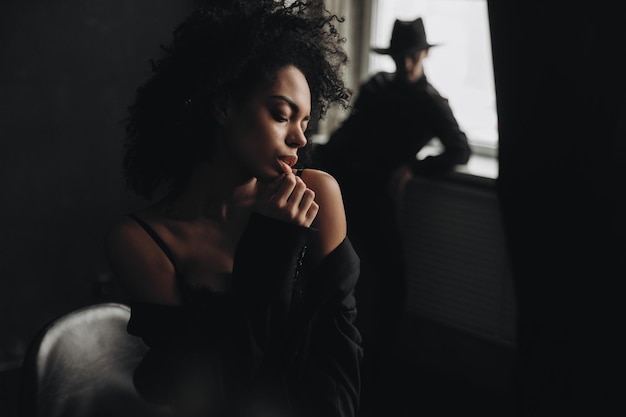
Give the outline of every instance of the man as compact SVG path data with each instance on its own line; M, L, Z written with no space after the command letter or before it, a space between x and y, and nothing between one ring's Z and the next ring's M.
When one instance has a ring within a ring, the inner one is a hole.
M401 242L396 216L398 199L411 175L443 175L453 170L455 166L467 163L471 153L466 135L461 130L448 103L428 81L424 72L423 62L433 45L427 41L422 18L411 21L395 20L389 48L372 48L374 52L391 56L396 66L395 73L378 72L362 86L349 116L331 136L326 144L314 148L313 161L319 167L333 174L341 184L347 212L348 232L362 260L362 275L357 293L360 307L361 327L374 381L381 379L382 363L388 357L404 307L405 285L405 271ZM440 154L417 160L416 154L433 138L438 138L444 149Z
M424 72L423 60L428 56L430 48L436 46L427 41L422 18L411 21L395 20L389 48L371 48L376 53L388 55L395 61L396 73L379 72L362 86L354 104L352 113L331 136L327 144L317 147L314 156L331 171L342 170L348 178L362 174L375 177L384 182L401 166L407 167L415 174L437 175L449 172L457 165L466 164L471 153L466 136L459 126L448 103L429 82ZM416 160L416 154L435 136L443 146L443 152L436 156L430 156L422 160Z

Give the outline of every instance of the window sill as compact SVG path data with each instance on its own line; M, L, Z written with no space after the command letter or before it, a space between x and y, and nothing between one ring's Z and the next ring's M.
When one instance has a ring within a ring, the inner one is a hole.
M467 164L462 166L457 167L455 171L459 173L492 179L493 180L497 179L498 175L498 161L496 157L473 154Z

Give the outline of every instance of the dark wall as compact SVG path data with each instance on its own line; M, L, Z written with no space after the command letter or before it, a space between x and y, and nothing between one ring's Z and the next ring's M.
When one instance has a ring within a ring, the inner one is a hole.
M518 305L518 345L517 390L520 406L527 415L571 415L586 409L595 413L608 406L615 387L609 378L616 364L615 338L619 335L618 306L623 303L619 286L626 274L624 266L624 180L625 122L626 110L623 54L626 43L626 16L611 2L586 2L584 6L571 2L528 2L493 0L489 4L500 135L500 172L498 188L512 262Z
M149 59L158 53L159 44L167 42L175 25L187 11L190 2L170 0L68 0L53 2L42 0L3 0L0 4L0 154L0 323L0 362L18 356L38 328L51 318L98 299L95 282L109 273L102 251L102 238L109 225L135 205L141 203L125 192L121 168L123 129L121 122L139 84L150 71Z

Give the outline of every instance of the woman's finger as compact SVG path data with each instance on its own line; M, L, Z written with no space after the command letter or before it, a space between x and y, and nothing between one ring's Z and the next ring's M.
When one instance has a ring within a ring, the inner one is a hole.
M315 194L312 189L307 188L301 178L291 174L285 174L262 189L260 190L257 202L257 210L263 214L278 219L291 222L308 227L316 217L319 207L315 201Z
M257 182L258 188L257 200L263 201L267 201L274 195L281 185L286 174L282 174L269 183L265 183Z
M302 225L306 227L310 227L318 213L319 209L319 206L314 200L309 207L306 213L305 219Z
M296 183L287 199L287 204L291 207L298 209L303 196L307 188L303 181L298 177L294 175Z
M287 202L295 187L297 183L295 175L291 174L285 174L277 188L273 194L269 199L274 202L280 207L283 207L287 205Z

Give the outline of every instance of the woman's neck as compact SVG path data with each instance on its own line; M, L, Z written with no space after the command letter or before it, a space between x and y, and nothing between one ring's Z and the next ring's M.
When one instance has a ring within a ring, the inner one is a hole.
M224 163L207 164L200 164L192 173L189 180L176 197L167 202L171 216L187 220L200 219L208 219L219 222L226 222L241 211L249 211L255 203L257 188L256 179L242 176L240 172L235 172L231 165Z

